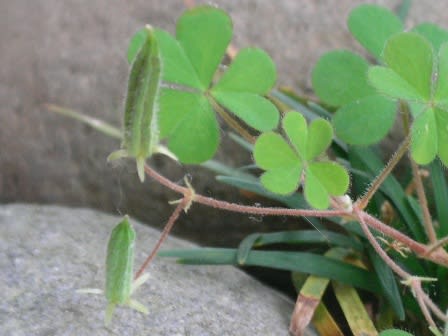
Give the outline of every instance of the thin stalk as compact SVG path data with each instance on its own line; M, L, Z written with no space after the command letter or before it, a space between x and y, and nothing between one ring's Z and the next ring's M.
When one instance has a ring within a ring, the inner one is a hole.
M167 222L156 244L151 252L148 257L147 257L138 271L135 275L135 279L140 277L156 255L161 246L168 236L174 224L178 218L182 210L186 208L189 204L189 200L184 197L175 209Z
M410 142L410 138L411 137L407 136L393 155L387 164L381 172L374 180L371 184L370 187L361 199L356 202L358 209L363 210L368 204L371 199L385 180L396 166L401 159L407 152L409 147Z
M410 162L412 171L414 184L417 194L422 211L423 215L424 225L427 236L430 243L433 244L437 242L437 236L435 232L428 206L427 198L425 192L421 176L420 175L418 166L413 159L409 157ZM400 101L400 106L404 115L402 117L404 130L408 137L410 136L410 115L409 106L404 102Z
M255 137L248 132L238 121L231 117L227 111L212 98L214 97L208 97L209 102L211 103L214 109L229 126L235 131L239 134L247 141L254 145L255 142Z
M415 161L410 158L413 177L417 194L420 204L422 210L425 230L428 237L430 243L433 244L437 242L437 236L435 232L428 206L426 194L424 188L422 181L421 175L419 173L419 169Z
M217 200L210 197L203 196L196 193L192 201L198 203L219 209L224 210L241 213L257 215L290 216L298 217L302 216L309 217L321 217L344 216L349 216L352 214L346 210L317 210L291 209L275 207L263 207L249 206ZM159 174L148 165L145 165L145 171L147 175L156 180L156 181L172 190L182 194L191 193L191 189L189 188L179 186L163 176Z

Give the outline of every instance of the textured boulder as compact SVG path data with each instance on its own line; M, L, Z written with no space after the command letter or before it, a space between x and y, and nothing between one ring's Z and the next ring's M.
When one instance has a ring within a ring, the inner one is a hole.
M103 287L105 248L111 230L120 219L96 211L49 206L17 205L0 205L0 224L2 231L0 238L0 289L2 296L0 307L0 334L13 336L48 335L217 335L288 335L289 318L293 308L293 301L254 280L244 273L232 267L186 266L178 265L167 259L156 259L149 269L150 279L138 290L135 297L149 308L150 314L146 316L127 308L118 308L108 329L104 327L104 311L106 303L104 297L77 293L75 289ZM154 244L159 235L158 231L131 220L137 233L136 266L141 263ZM194 245L171 237L165 244L165 248L186 248Z

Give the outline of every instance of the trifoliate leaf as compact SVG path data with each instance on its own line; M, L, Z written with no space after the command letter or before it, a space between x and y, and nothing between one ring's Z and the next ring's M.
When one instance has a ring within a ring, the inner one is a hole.
M167 138L170 150L176 154L182 163L199 163L211 158L215 153L219 140L219 133L214 108L222 106L240 118L250 126L260 131L271 130L277 126L279 117L277 109L269 100L262 96L270 90L275 82L276 74L274 64L267 54L260 50L251 48L243 49L221 78L216 89L212 82L232 35L232 26L229 16L223 11L210 6L201 6L186 11L178 20L175 38L160 29L156 33L164 62L163 79L168 88L162 92L160 116L161 132L162 137Z
M386 44L382 54L382 58L387 65L399 76L412 86L424 99L430 99L433 64L433 52L431 44L422 36L416 33L399 33L390 38Z
M261 135L257 140L254 147L254 157L258 166L266 171L261 177L261 182L265 188L272 192L283 194L290 193L296 190L299 186L304 171L304 189L305 197L310 205L319 209L328 208L330 195L341 195L346 192L349 182L348 174L343 167L336 163L329 161L320 162L314 160L327 149L331 142L333 133L330 124L322 119L316 119L308 128L304 117L297 112L292 111L287 113L283 119L283 129L288 139L286 140L280 135L274 132L268 132Z
M327 104L334 106L341 106L354 100L374 93L374 91L367 82L367 77L368 63L360 56L348 51L332 51L322 56L316 64L312 72L312 85L318 97Z
M396 103L380 95L374 95L365 97L343 106L335 113L332 122L334 128L337 136L342 140L350 144L363 145L368 145L379 142L390 130L395 120L396 112Z
M388 9L377 5L364 4L355 8L350 14L348 20L348 26L350 31L363 46L378 59L379 59L384 46L387 40L393 35L402 31L403 31L403 25L399 18Z

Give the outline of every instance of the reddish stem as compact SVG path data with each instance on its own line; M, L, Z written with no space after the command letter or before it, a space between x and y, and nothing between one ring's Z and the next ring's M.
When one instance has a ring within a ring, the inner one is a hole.
M138 271L135 275L135 280L142 275L144 271L156 255L162 244L168 236L174 224L178 218L182 210L187 207L189 201L187 198L183 198L177 206L170 217L165 226L156 244L150 254L146 259Z

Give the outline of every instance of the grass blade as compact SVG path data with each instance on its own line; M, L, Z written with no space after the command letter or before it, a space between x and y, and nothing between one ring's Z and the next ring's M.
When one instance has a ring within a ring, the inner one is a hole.
M237 259L240 264L244 264L251 250L255 247L259 247L278 243L299 245L302 244L325 244L329 246L338 246L358 251L362 251L363 247L362 243L345 235L326 230L317 231L315 230L299 230L297 231L283 231L271 233L255 233L248 236L239 244L237 255Z
M383 289L383 293L389 303L393 309L398 318L403 321L405 317L405 313L404 308L399 289L397 284L396 279L392 271L370 246L368 249L368 254L371 261L374 269L378 277L380 285Z
M246 266L258 266L293 271L315 275L336 280L349 285L367 290L376 293L380 293L380 286L377 278L370 272L363 269L338 260L311 253L303 252L263 251L251 251L246 261ZM211 248L201 248L197 249L187 249L164 251L159 253L159 256L178 258L178 262L183 264L210 265L237 265L237 249Z
M343 311L352 332L355 335L376 336L378 333L375 328L357 292L354 288L347 285L336 282L332 282L335 295Z
M439 227L438 233L439 237L444 237L448 235L448 187L444 173L442 165L439 161L434 161L429 167L434 199Z

